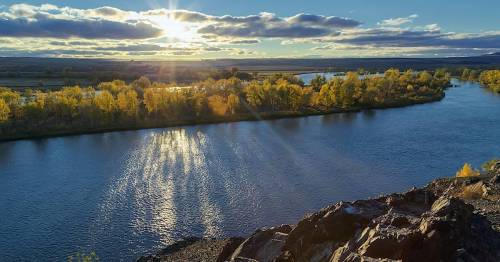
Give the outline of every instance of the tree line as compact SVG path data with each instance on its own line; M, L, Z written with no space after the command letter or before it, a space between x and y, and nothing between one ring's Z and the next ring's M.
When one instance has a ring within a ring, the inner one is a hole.
M440 69L432 73L425 71L417 73L409 70L402 73L396 69L390 69L380 76L360 75L356 72L348 72L344 77L336 77L328 80L318 75L310 84L306 85L296 76L284 74L277 74L266 77L262 80L244 81L234 76L224 79L215 80L211 78L195 83L188 87L180 87L167 83L152 82L144 76L130 83L119 80L100 83L96 88L66 87L58 91L38 91L27 90L21 93L5 88L0 88L0 137L24 136L62 132L81 132L104 129L135 128L176 124L245 119L254 114L264 115L269 114L277 115L294 113L301 114L312 114L366 108L397 106L425 102L438 99L443 96L443 88L449 85L450 74Z
M479 81L482 85L487 87L493 91L499 93L500 93L500 70L489 70L482 72L479 77Z

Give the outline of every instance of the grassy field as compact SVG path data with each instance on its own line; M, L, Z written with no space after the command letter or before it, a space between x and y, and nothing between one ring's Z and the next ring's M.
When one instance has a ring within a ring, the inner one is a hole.
M48 90L59 89L64 86L79 85L84 87L91 84L89 80L83 79L71 79L49 78L0 78L0 87L7 87L18 91L22 91L29 88L32 89L37 89Z

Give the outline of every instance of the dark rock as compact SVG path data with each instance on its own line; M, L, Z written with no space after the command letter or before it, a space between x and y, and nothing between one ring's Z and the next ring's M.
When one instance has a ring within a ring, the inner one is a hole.
M230 238L226 244L223 248L216 261L217 262L223 262L231 259L231 256L238 247L242 244L245 239L240 237L233 237L235 238Z
M286 244L277 244L272 242L279 230L275 228L257 232L244 242L232 257L232 261L385 261L500 261L500 234L492 229L491 224L484 217L474 214L472 206L445 192L452 192L448 186L464 187L464 182L437 181L431 188L415 189L403 194L393 194L376 199L355 201L351 203L342 202L324 209L303 219L287 234L280 235L279 241Z
M288 234L293 228L289 225L281 225L283 226L257 230L252 236L247 239L235 250L230 259L232 261L252 261L248 259L254 259L258 261L270 261L279 256L281 249L284 245Z
M240 238L220 240L207 246L202 241L189 245L194 239L179 243L164 250L168 253L188 245L183 253L165 256L150 256L139 261L243 261L252 262L353 261L484 261L500 261L500 229L500 220L498 215L500 199L500 188L497 184L499 179L498 175L493 178L486 176L469 179L437 179L423 189L414 189L402 194L393 194L373 199L338 203L303 218L296 226L284 225L277 227L257 230L253 235L244 240ZM464 190L482 193L479 198L467 198ZM211 253L207 256L195 256L193 252ZM213 250L219 250L218 256L211 256Z
M500 174L495 175L492 179L491 177L490 183L495 184L500 184Z
M491 165L489 170L488 171L489 174L492 175L499 175L500 173L500 161L498 161L492 164Z

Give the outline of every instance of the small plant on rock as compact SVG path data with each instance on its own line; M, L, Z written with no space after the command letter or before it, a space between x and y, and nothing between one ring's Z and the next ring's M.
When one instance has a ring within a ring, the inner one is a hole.
M479 171L476 170L472 168L472 167L469 163L465 163L461 170L460 170L456 173L456 177L475 177L480 175Z

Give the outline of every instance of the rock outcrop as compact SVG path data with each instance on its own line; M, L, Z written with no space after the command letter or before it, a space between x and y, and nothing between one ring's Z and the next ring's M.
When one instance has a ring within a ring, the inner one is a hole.
M296 225L286 225L258 230L248 238L226 242L216 258L201 261L259 261L263 262L272 261L280 262L323 261L327 262L340 261L500 261L500 164L498 169L491 171L488 177L438 179L424 188L411 190L401 194L393 194L372 199L338 203L305 217Z
M444 179L435 181L425 188L412 190L402 194L393 194L373 199L338 203L306 217L295 225L259 230L243 242L226 261L391 261L500 261L500 233L494 230L491 222L482 214L475 212L474 206L466 202L473 199L464 199L463 190L477 190L480 198L486 201L493 196L498 196L498 178L473 178L471 179ZM491 201L492 212L499 213L498 202Z

